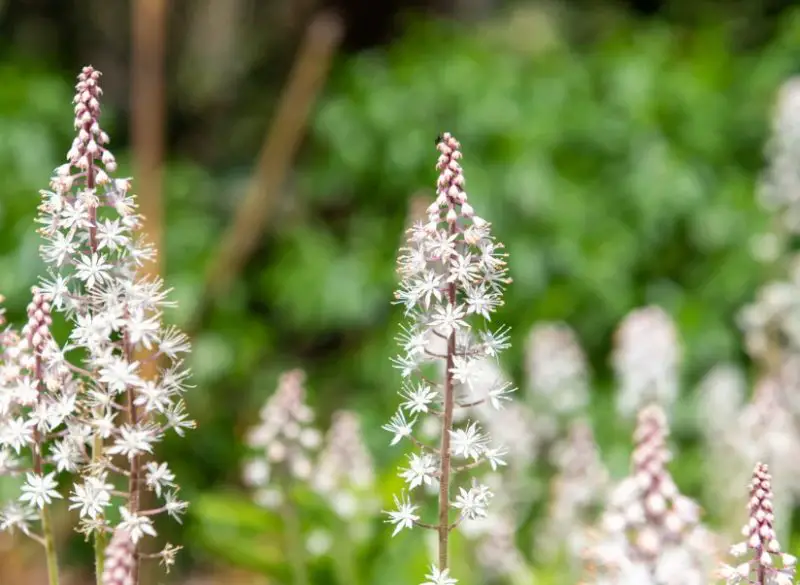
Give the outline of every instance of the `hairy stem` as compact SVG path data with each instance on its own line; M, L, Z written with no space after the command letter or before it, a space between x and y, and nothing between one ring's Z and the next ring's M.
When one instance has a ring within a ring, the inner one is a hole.
M440 487L438 507L438 546L439 570L444 571L448 565L448 554L449 524L451 460L450 453L450 434L453 425L454 399L454 387L452 371L456 349L456 334L454 329L449 335L447 349L444 395L444 404L442 422L440 456ZM456 288L455 283L450 283L448 287L448 299L451 304L455 304L456 298Z

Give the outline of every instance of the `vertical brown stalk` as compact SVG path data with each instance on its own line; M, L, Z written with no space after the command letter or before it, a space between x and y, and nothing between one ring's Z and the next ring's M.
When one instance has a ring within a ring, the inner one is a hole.
M270 212L299 145L315 100L327 76L332 59L343 33L341 20L333 14L322 13L313 19L308 29L286 85L280 97L273 120L259 154L257 164L246 194L237 208L235 217L223 237L210 267L205 284L204 302L220 297L250 257L263 233Z
M53 532L50 521L48 505L44 505L41 510L41 521L47 568L49 585L59 585L59 580L58 565ZM43 438L37 427L34 431L34 472L38 475L43 475ZM37 400L40 404L44 385L41 359L37 352L34 364L34 375L38 392Z
M452 371L456 349L456 337L455 328L450 334L448 339L444 393L444 408L442 422L440 454L441 467L440 472L440 483L438 525L439 570L443 572L448 566L448 543L450 527L449 515L450 505L449 495L450 491L451 456L450 451L451 431L453 426L454 398L454 387ZM451 305L456 305L456 284L451 282L448 286L448 300ZM456 229L455 224L451 224L450 233L454 234Z
M132 74L131 132L135 166L135 174L142 214L144 218L144 229L150 243L158 249L163 251L162 238L163 212L162 179L166 109L165 82L165 40L168 14L166 0L136 0L132 5ZM146 272L152 275L159 275L163 269L162 255L158 254L152 264L145 267Z
M128 493L129 491L129 500L128 509L133 516L138 513L140 496L139 476L140 468L140 456L134 455L130 460ZM134 402L135 400L135 390L131 387L127 389L127 408L129 420L132 427L136 427L139 421L137 407ZM139 585L139 561L140 557L138 547L134 545L133 556L133 565L131 570L132 584ZM130 363L133 359L133 350L126 331L123 337L123 347L126 360Z
M149 241L159 250L163 250L163 190L162 181L166 111L165 68L166 35L168 15L166 0L135 0L132 4L132 78L131 131L135 165L135 174L140 196L140 207L143 217L143 230ZM140 507L140 458L137 454L130 460L129 492L130 496L129 507L131 514L136 514ZM151 379L158 375L158 364L156 360L140 356L142 378ZM163 254L159 253L144 269L145 274L155 278L163 272ZM139 421L133 388L127 391L127 408L131 425L136 426ZM140 565L138 548L134 548L134 563L131 572L133 584L138 585ZM134 351L125 335L124 349L128 362L135 360Z

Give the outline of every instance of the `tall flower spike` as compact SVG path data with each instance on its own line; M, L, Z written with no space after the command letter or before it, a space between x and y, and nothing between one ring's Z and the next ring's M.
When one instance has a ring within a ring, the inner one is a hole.
M786 381L778 375L760 378L757 383L751 401L744 406L719 442L729 447L733 456L727 464L728 473L731 480L747 481L749 462L760 461L769 465L771 476L775 479L777 487L772 488L771 502L777 518L773 526L779 535L788 537L791 527L791 510L799 491L800 465L795 455L800 447L800 438L792 412L787 407L786 394L794 391L795 385L786 385Z
M187 416L184 398L190 373L182 361L191 348L187 337L176 328L163 323L163 309L173 306L161 280L144 277L139 269L157 253L141 236L142 220L130 179L112 178L117 162L108 147L109 138L100 125L101 103L100 71L85 66L78 76L74 99L74 123L76 135L67 154L67 162L55 170L48 190L42 190L37 220L44 242L39 249L48 268L48 276L41 281L37 293L45 302L34 299L33 313L26 333L35 347L35 359L41 358L47 387L55 403L48 415L50 429L63 425L53 438L46 463L77 475L69 499L80 518L79 531L95 536L96 574L102 575L106 533L112 531L105 513L110 506L120 507L121 526L137 547L139 539L157 534L152 519L162 512L179 521L188 504L178 499L176 479L166 462L153 461L155 446L170 430L181 436L195 424ZM47 303L65 315L71 330L68 343L62 345L44 335ZM154 376L145 377L136 355L145 351L157 368ZM150 510L142 509L142 491L150 490L163 502ZM115 475L127 482L126 496L118 501L113 496ZM138 562L134 562L133 581L138 584Z
M749 519L742 529L745 540L731 547L730 554L743 562L734 566L723 564L718 573L729 585L749 584L758 585L793 585L796 569L796 557L782 552L773 527L774 515L772 500L772 480L767 465L759 462L754 469L750 486L750 499L748 505Z
M684 585L688 583L705 584L712 568L708 564L714 549L713 537L699 522L699 506L692 500L680 494L666 466L671 456L666 444L668 432L665 415L661 406L651 405L640 411L634 436L635 447L632 456L632 473L613 490L600 522L600 526L586 552L586 565L600 577L619 579L634 579L643 585Z
M281 375L276 392L268 399L260 413L260 423L251 429L247 438L248 445L257 452L245 465L244 479L247 484L256 489L255 498L258 503L266 507L276 507L283 501L285 494L274 486L280 486L290 479L309 480L313 474L312 454L321 444L321 435L313 425L314 413L305 401L305 372L295 369Z
M435 524L421 523L408 493L395 498L398 509L388 513L395 532L418 525L430 527L438 533L438 561L428 578L455 583L448 570L448 540L450 532L464 519L484 516L492 493L487 486L459 474L462 485L455 486L454 472L471 469L485 463L494 468L503 464L501 447L491 445L488 436L474 420L456 424L456 412L487 401L499 409L513 388L501 383L486 389L473 386L476 369L486 357L493 359L510 344L507 329L490 330L478 328L479 323L489 323L494 312L503 304L502 293L509 281L503 246L493 238L489 223L476 214L468 200L461 164L461 145L450 133L444 133L438 141L437 198L427 209L427 221L418 221L409 229L406 246L400 249L397 269L402 280L395 301L404 306L407 322L399 339L403 353L393 361L404 379L401 407L384 428L392 434L391 445L408 439L418 451L409 456L408 465L400 471L409 492L421 486L438 487L438 515ZM439 426L439 444L434 446L414 435L419 417L435 417ZM434 382L437 363L443 371L443 383ZM459 487L455 501L451 501L452 490Z

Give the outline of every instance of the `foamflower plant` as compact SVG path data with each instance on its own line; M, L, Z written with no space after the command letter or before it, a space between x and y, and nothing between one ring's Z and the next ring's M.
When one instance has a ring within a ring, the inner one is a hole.
M450 585L458 582L450 573L448 547L450 534L463 520L487 516L492 490L469 472L483 466L494 469L505 464L503 446L493 445L486 431L473 419L456 424L455 412L486 402L500 409L514 388L501 382L478 393L469 385L483 359L494 359L509 346L508 328L489 329L493 314L503 303L503 288L510 282L503 245L494 239L489 222L478 216L468 200L461 163L461 145L450 133L443 134L437 142L439 157L436 167L439 173L436 199L427 209L427 221L418 221L407 231L407 243L401 250L397 266L401 282L395 301L404 307L406 321L399 339L403 351L393 362L402 374L401 406L384 428L392 434L391 444L408 443L413 449L400 473L406 484L406 490L395 496L395 509L387 512L394 534L417 527L437 532L438 556L426 578L430 585ZM415 498L425 486L438 491L437 515L433 521L422 520L421 506ZM422 417L434 418L439 428L437 445L414 434ZM440 371L443 379L434 379Z

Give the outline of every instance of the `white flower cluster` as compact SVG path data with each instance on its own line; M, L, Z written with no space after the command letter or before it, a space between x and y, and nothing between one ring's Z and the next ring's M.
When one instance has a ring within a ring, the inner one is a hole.
M800 78L793 78L786 81L781 89L773 119L773 131L767 150L769 165L762 179L758 193L759 200L766 209L778 214L783 229L793 234L800 233L800 175L797 170L800 160L800 97Z
M375 483L375 474L372 458L363 440L360 418L352 411L339 411L334 414L323 448L319 454L312 479L312 485L317 492L325 496L331 507L338 516L345 520L353 521L359 517L364 518L376 510L379 505L373 494Z
M529 333L525 349L525 363L529 392L534 401L557 414L573 414L585 408L589 401L589 368L587 359L574 331L564 323L552 323L544 322L534 326Z
M104 512L116 503L122 518L118 528L127 532L135 545L144 535L155 536L152 517L165 512L178 521L188 505L178 498L175 477L166 464L152 460L155 446L169 430L181 436L195 424L187 416L183 395L190 375L182 360L191 348L187 337L175 328L162 323L162 309L171 306L161 281L140 276L143 263L153 258L156 251L141 238L142 221L129 179L115 179L116 161L107 147L109 139L100 126L100 73L88 66L79 74L74 103L76 137L67 155L67 163L56 169L48 190L42 191L37 221L45 242L40 249L49 271L35 292L24 334L29 355L23 359L10 399L25 413L0 435L0 450L10 448L18 453L21 446L34 443L42 446L38 470L34 453L34 469L28 474L21 501L39 508L57 496L55 472L69 472L76 477L70 488L70 507L78 510L83 533L112 531ZM72 331L63 345L49 335L50 309L64 313ZM142 511L140 493L145 488L163 501L157 508ZM126 482L125 498L115 502L115 477ZM3 527L21 526L23 519L10 523L7 511Z
M281 375L276 392L267 401L260 411L260 423L251 429L246 440L249 447L259 452L245 463L244 480L250 486L256 489L255 496L256 503L273 509L283 501L286 482L292 478L304 481L311 480L313 469L313 452L321 445L321 434L313 425L314 413L305 401L305 374L300 370L291 370Z
M632 416L650 402L656 402L668 410L676 400L679 388L678 371L681 358L681 349L677 329L671 317L662 309L656 306L648 306L633 311L627 315L619 325L615 335L615 345L612 356L612 363L619 385L617 396L617 409L620 414L627 417Z
M640 411L634 436L635 447L632 457L632 473L613 489L593 541L585 552L586 565L591 575L589 581L598 585L634 582L644 585L706 585L712 568L707 564L713 559L714 537L699 522L699 506L692 500L680 494L666 466L671 456L666 446L668 431L665 414L659 405L650 405Z
M509 279L502 245L492 237L489 224L475 213L464 190L460 145L450 134L444 134L439 142L437 198L427 209L427 221L418 221L408 231L407 245L401 250L397 268L402 280L395 299L404 307L407 323L399 340L404 352L393 361L404 379L401 407L384 428L392 434L391 445L407 439L418 449L408 457L408 465L399 472L410 492L422 486L438 486L440 493L439 531L440 541L446 543L445 524L457 523L464 519L485 516L491 493L487 486L475 481L460 484L454 501L449 501L450 489L460 473L486 462L494 469L504 464L505 449L491 444L489 437L476 421L468 420L459 425L454 424L455 411L487 402L499 410L515 388L501 381L477 394L472 382L483 361L496 358L509 344L508 330L503 328L493 331L479 327L480 322L488 324L495 310L502 305L502 293ZM389 522L395 525L394 533L418 523L417 504L412 503L407 492L395 497L397 509L389 513ZM433 418L439 423L439 446L424 443L414 432L420 417ZM442 363L444 370L444 382L432 379ZM457 510L457 518L451 520L448 511Z
M606 499L610 481L609 474L601 459L591 426L586 420L577 419L571 424L567 438L556 446L553 459L558 470L553 480L547 520L544 526L536 531L537 549L552 559L562 555L573 564L577 564L588 541L589 528L597 519L597 513Z
M800 256L794 260L794 265L788 279L769 282L759 289L754 301L742 308L738 316L738 324L744 335L745 346L748 353L754 360L767 367L773 367L784 352L798 354L800 349Z

